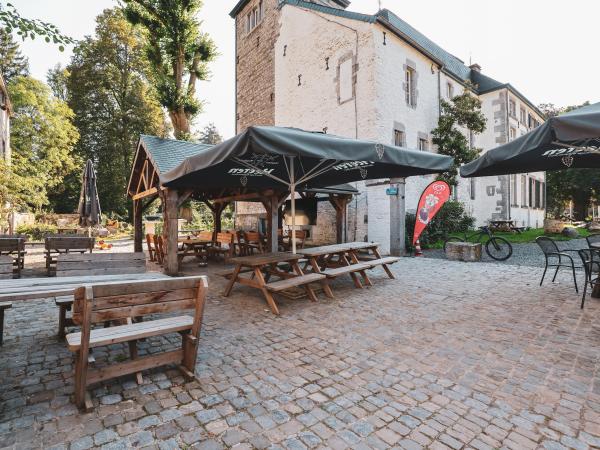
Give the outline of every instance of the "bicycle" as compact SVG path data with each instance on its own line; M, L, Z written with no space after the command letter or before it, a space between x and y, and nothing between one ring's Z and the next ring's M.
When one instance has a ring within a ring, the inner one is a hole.
M446 239L444 243L444 251L446 254L447 244L450 242L475 242L482 243L485 247L486 253L493 259L499 261L507 260L512 255L513 249L509 241L501 237L494 236L488 226L483 226L478 228L479 230L469 235L465 232L464 237L451 236ZM489 238L484 244L482 241L485 235Z

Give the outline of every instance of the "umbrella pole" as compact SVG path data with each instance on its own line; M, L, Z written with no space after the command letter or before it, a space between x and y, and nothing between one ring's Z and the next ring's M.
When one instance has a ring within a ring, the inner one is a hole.
M296 191L295 180L294 160L293 156L290 160L290 169L291 175L290 179L291 181L290 185L291 197L291 203L292 225L292 253L296 255L296 223L295 200L295 189Z

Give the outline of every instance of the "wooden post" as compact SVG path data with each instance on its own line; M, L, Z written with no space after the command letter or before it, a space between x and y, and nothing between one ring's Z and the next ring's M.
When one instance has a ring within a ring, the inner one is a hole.
M352 197L347 195L341 195L329 194L329 200L332 205L335 209L336 213L336 242L339 244L343 243L346 239L345 238L345 228L347 209L347 205Z
M142 199L133 200L133 214L134 236L134 252L142 252L143 250L142 244L143 240L142 212Z
M177 275L179 270L178 257L177 253L178 245L178 191L171 189L167 189L162 192L161 196L163 205L163 238L166 248L164 266L163 264L164 273L171 276Z
M278 227L279 221L279 213L280 201L278 195L273 195L269 197L262 199L262 203L267 213L267 247L271 253L275 253L279 251Z

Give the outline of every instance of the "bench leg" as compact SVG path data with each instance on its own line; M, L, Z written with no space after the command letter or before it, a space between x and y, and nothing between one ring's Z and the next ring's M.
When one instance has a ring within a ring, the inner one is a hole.
M271 310L274 314L279 315L279 311L274 299L269 291L266 287L266 283L260 268L255 268L254 271L256 277L261 290Z
M388 265L384 264L382 266L384 270L387 274L390 279L395 279L395 277ZM381 259L381 255L377 248L372 249L373 253L377 259Z
M315 302L317 302L317 298L313 290L310 286L310 283L304 285L304 288L310 301ZM304 274L299 265L297 262L294 262L291 264L294 271L298 276L303 276Z
M133 361L134 360L138 358L137 341L133 340L135 341L129 341L128 343L129 347L130 357ZM136 380L139 385L143 385L143 377L141 372L136 372Z
M223 296L228 297L230 294L234 284L236 282L241 269L241 265L236 265L236 266L232 275L223 294Z
M65 337L66 320L67 306L65 305L60 305L59 308L59 318L58 333L58 337L62 339L63 338Z
M322 287L325 294L328 298L334 298L334 294L329 284L329 282L325 279L321 281L321 283ZM307 267L310 264L312 268L314 273L320 273L321 271L317 261L316 258L312 257L305 264L305 271Z

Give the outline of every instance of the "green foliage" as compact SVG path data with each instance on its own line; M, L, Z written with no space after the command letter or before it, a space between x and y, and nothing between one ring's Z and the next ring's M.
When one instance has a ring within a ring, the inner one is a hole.
M214 123L209 123L199 134L198 140L200 143L207 144L215 145L221 143L223 139L219 132Z
M78 167L80 161L73 153L73 149L80 135L73 124L73 112L66 103L52 96L48 87L41 82L29 77L18 77L10 83L9 88L14 112L11 121L12 174L19 180L12 196L17 197L17 202L39 211L42 207L48 204L48 194L61 186L65 177Z
M463 93L452 98L450 102L441 100L441 114L436 128L432 130L433 142L438 147L438 153L454 157L454 165L449 171L438 178L444 180L452 186L457 186L458 167L475 159L482 150L471 146L470 141L465 134L479 134L486 130L486 120L481 111L481 101L473 95L467 87Z
M546 176L547 188L547 208L549 213L554 217L560 217L563 213L567 203L573 201L575 220L582 220L586 217L588 208L594 199L600 198L600 170L596 169L567 169L565 170L547 172ZM538 108L549 118L576 109L583 106L589 105L589 101L579 105L575 105L562 108L556 106L552 104L541 104Z
M66 70L59 67L51 70L49 82L58 96L64 89L69 104L75 113L75 123L81 135L76 151L82 161L89 159L94 161L98 178L97 183L100 201L104 212L128 215L127 185L138 138L141 133L162 136L168 134L164 114L147 80L149 67L143 51L145 43L142 33L126 21L120 9L110 9L98 16L95 36L87 37L76 45L71 61ZM74 176L52 199L57 212L71 212L76 210L81 179Z
M68 101L68 85L67 85L70 74L68 70L59 63L57 63L53 68L48 70L46 78L46 81L52 92L55 97L63 101Z
M13 40L12 35L4 29L0 28L0 72L2 76L7 84L13 79L19 76L25 76L29 75L29 66L28 59L21 54L19 44Z
M424 230L419 239L422 248L426 248L430 247L450 234L464 232L473 227L475 219L466 212L463 204L455 201L448 201L442 207L437 214ZM407 214L406 219L406 248L412 248L412 241L415 223L415 214Z
M146 53L151 64L153 78L161 105L168 110L174 130L176 139L190 139L190 124L194 117L201 111L202 105L196 98L196 81L205 80L209 77L208 63L216 57L216 46L209 36L200 32L201 23L195 18L202 6L202 0L123 0L125 4L125 15L132 24L141 26L146 32L148 43Z
M27 236L29 240L39 241L43 240L46 235L50 234L54 234L58 231L55 225L39 223L38 224L28 225L22 225L16 228L16 234L22 234Z
M59 50L64 52L64 45L76 42L71 38L60 33L59 29L55 25L36 19L30 19L22 17L12 4L2 2L0 5L0 26L10 35L14 30L23 40L30 39L34 40L38 36L44 38L45 42L59 44Z

